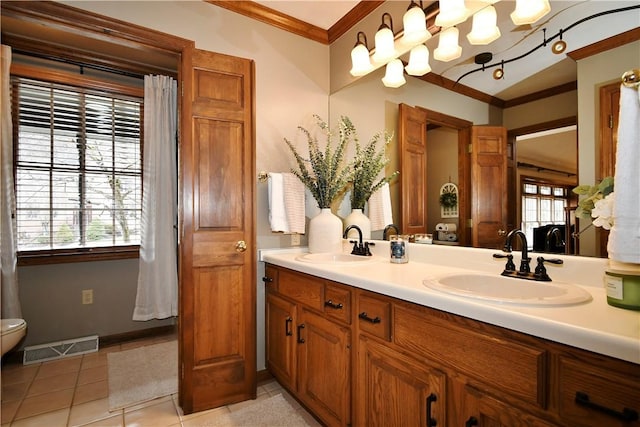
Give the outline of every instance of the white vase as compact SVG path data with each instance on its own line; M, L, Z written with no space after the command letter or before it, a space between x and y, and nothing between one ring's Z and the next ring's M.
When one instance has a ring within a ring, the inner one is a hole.
M345 229L351 225L355 225L359 227L362 232L362 239L371 239L371 222L369 218L364 214L362 209L352 209L351 213L344 218L344 223ZM352 239L358 239L359 237L357 230L353 229L348 232L347 238Z
M340 218L332 213L331 209L327 208L322 208L320 214L310 219L309 226L308 244L310 253L342 253L342 222Z

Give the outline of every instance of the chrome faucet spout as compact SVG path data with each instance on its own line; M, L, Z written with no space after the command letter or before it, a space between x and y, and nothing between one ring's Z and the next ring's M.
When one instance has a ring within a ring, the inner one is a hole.
M512 250L512 241L515 236L519 236L522 247L521 249L522 253L522 257L519 272L525 274L530 272L530 259L528 255L528 245L525 233L519 229L515 229L507 234L504 246L504 252L510 253Z

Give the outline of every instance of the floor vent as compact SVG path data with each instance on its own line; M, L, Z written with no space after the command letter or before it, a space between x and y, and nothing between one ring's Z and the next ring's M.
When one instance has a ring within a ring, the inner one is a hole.
M78 338L45 344L25 347L24 350L23 364L25 365L63 358L66 357L89 353L98 351L98 335Z

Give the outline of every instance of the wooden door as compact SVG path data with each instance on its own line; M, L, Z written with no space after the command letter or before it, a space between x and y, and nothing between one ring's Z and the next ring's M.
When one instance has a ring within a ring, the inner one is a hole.
M426 172L427 152L426 139L427 113L423 110L409 106L405 104L399 104L399 132L398 137L400 181L400 196L401 220L398 224L402 234L427 233L427 191Z
M183 102L180 155L181 167L180 316L179 319L180 349L180 405L186 414L256 397L256 265L254 193L255 139L253 122L254 64L248 60L194 49L187 51L183 58Z
M502 127L484 126L473 126L471 133L470 175L471 179L471 219L472 223L471 236L471 243L473 247L493 248L503 248L506 230L508 213L507 208L507 140L506 129Z
M295 328L298 323L296 316L296 309L295 305L281 298L267 290L266 312L265 317L266 349L266 364L269 371L282 385L291 390L295 390L296 386L296 347Z
M300 313L298 329L298 391L300 399L328 426L351 425L351 394L350 390L351 378L351 334L349 328L335 323L302 308Z
M440 371L428 368L423 359L420 363L402 354L397 353L386 346L366 337L360 337L358 344L358 355L356 395L354 401L355 421L354 425L369 426L447 426L446 409L446 375Z

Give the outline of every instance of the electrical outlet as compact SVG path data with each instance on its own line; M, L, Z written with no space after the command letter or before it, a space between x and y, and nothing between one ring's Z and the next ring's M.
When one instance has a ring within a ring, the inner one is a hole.
M92 288L87 290L82 290L82 304L84 305L93 304L93 292Z
M291 245L294 246L299 246L301 243L300 238L300 234L294 233L295 234L291 234Z

